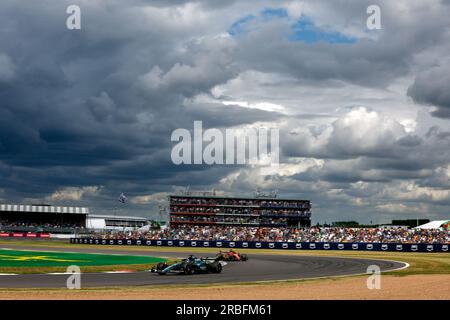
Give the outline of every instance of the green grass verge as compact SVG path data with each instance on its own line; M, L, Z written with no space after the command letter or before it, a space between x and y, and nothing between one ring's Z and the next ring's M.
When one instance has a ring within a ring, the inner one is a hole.
M64 272L68 266L74 265L79 266L82 272L92 272L126 270L138 271L147 269L159 262L167 261L167 259L149 256L135 255L104 254L46 251L10 250L0 249L0 273L37 273Z
M109 271L142 271L151 269L152 265L112 265L108 266L88 266L80 267L80 271L83 273L106 272ZM1 273L26 274L54 273L62 273L67 271L67 267L7 267L3 268L0 268Z

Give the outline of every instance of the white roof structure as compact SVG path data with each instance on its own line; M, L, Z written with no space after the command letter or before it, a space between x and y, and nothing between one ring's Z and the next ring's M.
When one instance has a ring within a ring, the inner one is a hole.
M143 226L141 225L145 224L151 219L143 217L123 216L110 215L92 214L88 214L86 221L86 227L90 229L123 229L129 227L134 227L132 228Z
M0 212L12 212L35 213L59 213L82 214L89 214L89 208L83 207L69 207L63 206L41 205L36 205L14 204L0 204Z
M418 229L439 229L444 224L449 223L450 220L437 220L435 221L431 221L431 222L415 227Z
M127 216L111 215L93 214L89 214L88 217L88 219L96 219L115 220L134 221L142 221L144 222L150 220L149 218L132 216Z

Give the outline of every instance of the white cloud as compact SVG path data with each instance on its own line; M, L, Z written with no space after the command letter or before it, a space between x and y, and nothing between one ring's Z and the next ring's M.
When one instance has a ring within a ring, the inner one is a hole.
M370 111L363 107L359 107L352 110L347 114L333 123L333 131L329 143L330 147L339 152L351 154L365 154L387 149L392 146L395 141L406 134L405 128L398 122L390 117L384 116L374 111Z
M381 211L387 212L390 213L401 213L410 212L419 213L424 212L424 206L408 206L402 203L387 203L385 204L377 205L375 208Z
M403 200L424 201L435 202L450 203L450 190L446 189L442 189L427 187L422 187L418 185L414 182L404 181L394 187L394 186L387 187L384 193L386 197L390 197L394 199Z
M261 102L251 103L244 101L221 101L222 104L226 106L231 105L236 105L244 108L257 109L258 109L271 112L278 112L282 113L286 111L285 107L281 105L268 102Z
M102 188L98 186L86 186L84 187L67 187L56 191L51 195L46 198L47 201L78 201L87 195L94 195L98 193Z
M296 158L292 159L292 163L282 163L276 166L261 167L257 169L259 169L263 175L276 175L281 177L288 176L292 176L300 173L305 172L310 169L313 168L321 169L324 165L325 161L321 159L307 158Z
M147 195L136 196L131 198L130 200L132 203L139 204L149 204L149 203L161 205L167 202L167 199L169 195L169 193L165 192L158 192L160 193L155 193Z

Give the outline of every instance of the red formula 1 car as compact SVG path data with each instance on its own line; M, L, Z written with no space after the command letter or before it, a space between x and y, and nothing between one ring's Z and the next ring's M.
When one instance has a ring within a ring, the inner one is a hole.
M248 260L248 256L245 254L241 254L232 250L228 250L230 251L224 252L220 251L216 257L216 260L223 261L246 261Z

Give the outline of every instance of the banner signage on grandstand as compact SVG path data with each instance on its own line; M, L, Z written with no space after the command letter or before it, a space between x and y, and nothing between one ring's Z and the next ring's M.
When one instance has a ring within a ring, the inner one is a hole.
M48 233L28 233L16 232L12 233L6 232L1 232L0 235L0 237L17 237L36 238L50 238L50 234Z
M229 241L173 240L119 239L106 239L76 238L71 238L69 242L77 244L91 244L114 245L127 245L156 246L191 247L233 248L266 249L301 250L342 250L365 251L380 251L403 252L449 252L448 248L449 244L431 244L383 243L347 243L297 242L267 242L245 241Z

